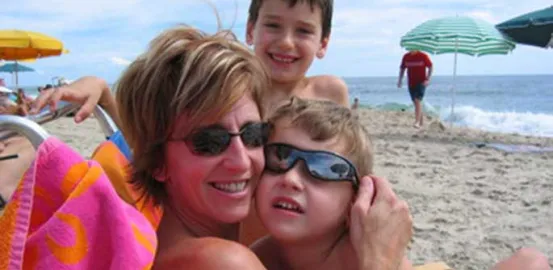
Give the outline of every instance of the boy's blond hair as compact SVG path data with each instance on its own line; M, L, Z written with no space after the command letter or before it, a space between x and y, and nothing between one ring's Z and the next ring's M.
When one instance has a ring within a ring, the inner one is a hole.
M342 153L353 163L357 170L359 177L372 174L373 170L373 148L368 132L359 119L356 113L348 108L331 101L321 100L310 100L293 97L289 103L280 107L269 117L268 122L275 126L281 120L289 121L293 127L306 131L313 141L324 141L336 139L341 143L345 143L345 148Z
M122 124L121 129L133 153L131 182L143 192L148 199L152 198L157 205L167 196L163 183L154 179L154 172L163 169L165 161L165 146L167 141L173 139L182 139L195 128L203 123L217 121L227 113L237 101L246 94L250 95L257 104L259 111L263 113L261 106L262 94L269 86L270 79L262 64L249 49L237 41L235 36L227 30L214 35L208 35L196 29L186 26L179 26L163 32L150 43L148 50L134 61L123 74L117 85L117 105ZM185 114L188 128L177 138L170 138L177 118Z

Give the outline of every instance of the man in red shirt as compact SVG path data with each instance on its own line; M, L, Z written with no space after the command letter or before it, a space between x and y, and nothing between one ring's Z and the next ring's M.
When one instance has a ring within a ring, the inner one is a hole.
M422 107L421 103L425 94L425 90L429 83L432 73L432 63L428 55L418 50L408 52L404 55L401 63L398 84L398 88L402 88L402 82L405 70L407 68L408 78L408 82L409 92L415 108L415 119L414 128L420 128L423 124L423 120ZM428 73L426 72L428 67Z

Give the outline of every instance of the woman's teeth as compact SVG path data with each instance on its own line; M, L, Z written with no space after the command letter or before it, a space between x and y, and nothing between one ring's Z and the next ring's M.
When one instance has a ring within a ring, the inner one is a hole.
M233 183L224 183L226 184L220 183L212 183L212 186L217 189L225 192L234 193L240 192L246 189L247 181L243 181L245 182Z

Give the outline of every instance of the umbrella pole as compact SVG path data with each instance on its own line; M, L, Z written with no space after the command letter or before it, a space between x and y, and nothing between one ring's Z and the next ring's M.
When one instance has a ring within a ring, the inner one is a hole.
M18 61L15 61L15 91L19 90L18 89Z
M451 110L450 119L451 119L450 123L450 127L454 126L453 125L454 119L455 96L456 77L457 71L457 58L458 52L457 54L458 45L458 41L456 37L456 43L454 57L453 77L453 84L451 90L452 99Z

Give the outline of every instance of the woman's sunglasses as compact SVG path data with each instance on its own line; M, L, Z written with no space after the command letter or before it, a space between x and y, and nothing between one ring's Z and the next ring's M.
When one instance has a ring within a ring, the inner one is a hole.
M280 174L285 173L294 167L299 160L302 160L307 171L314 178L325 181L351 181L356 188L360 182L354 165L350 161L343 157L331 152L323 151L303 150L291 145L282 143L273 143L265 146L264 152L265 154L266 169L271 172Z
M239 136L246 147L251 148L261 147L267 142L270 132L270 126L268 123L260 122L246 123L238 133L232 133L220 126L212 126L201 129L194 132L185 138L185 142L192 153L201 156L214 156L222 153L229 147L232 137Z

